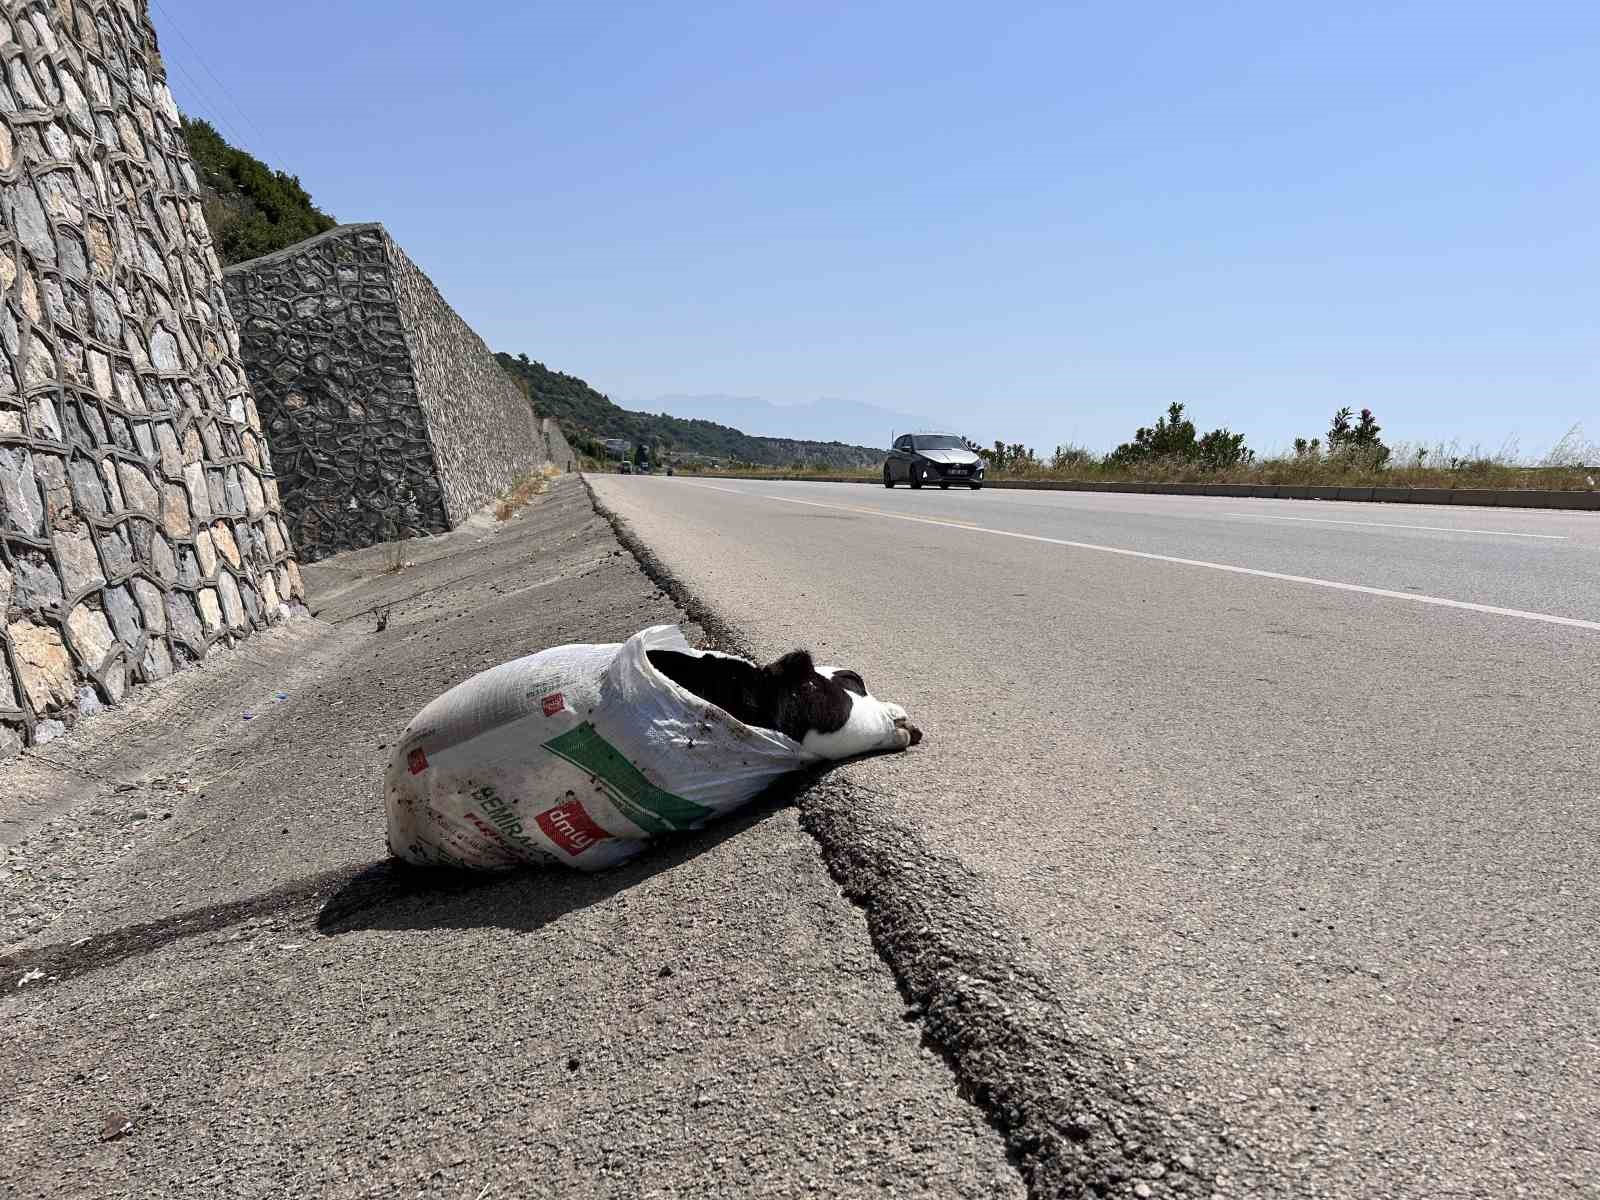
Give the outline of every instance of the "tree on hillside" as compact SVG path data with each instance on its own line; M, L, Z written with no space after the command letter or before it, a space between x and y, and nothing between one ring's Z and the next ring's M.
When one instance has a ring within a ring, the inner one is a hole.
M650 447L652 456L667 448L680 455L699 455L722 461L738 460L774 466L798 459L824 461L835 467L875 466L883 460L881 449L832 442L756 437L714 422L622 409L579 377L550 369L524 354L513 355L498 352L496 362L525 390L539 415L554 418L572 444L579 438L616 438Z
M316 207L298 177L271 168L248 153L229 144L211 124L203 120L184 118L181 127L203 191L202 210L220 259L227 266L279 250L336 227L336 220Z

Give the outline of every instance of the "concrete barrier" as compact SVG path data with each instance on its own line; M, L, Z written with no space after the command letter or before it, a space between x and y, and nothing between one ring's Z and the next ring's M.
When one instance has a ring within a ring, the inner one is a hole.
M1576 509L1600 509L1600 493L1571 491L1551 491L1538 493L1527 493L1529 497L1536 496L1541 498L1537 506Z
M983 486L992 489L1064 491L1243 498L1311 499L1331 501L1430 504L1600 511L1600 491L1515 490L1316 486L1283 484L1238 484L1156 483L1126 481L991 480ZM699 472L691 477L862 484L883 486L879 477L791 474L751 476L717 472Z

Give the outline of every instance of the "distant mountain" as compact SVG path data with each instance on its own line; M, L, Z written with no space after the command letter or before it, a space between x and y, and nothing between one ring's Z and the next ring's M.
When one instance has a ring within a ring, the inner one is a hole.
M856 401L828 398L792 405L781 405L751 397L709 394L662 396L653 406L681 417L703 419L731 425L755 435L781 436L837 441L872 446L887 446L895 435L909 431L937 428L938 423L928 418Z
M576 376L554 371L526 355L496 354L499 364L524 387L541 415L556 419L568 439L580 448L602 439L619 438L682 454L689 454L775 466L823 464L833 467L875 466L883 459L883 452L870 446L782 437L758 437L714 421L626 410Z

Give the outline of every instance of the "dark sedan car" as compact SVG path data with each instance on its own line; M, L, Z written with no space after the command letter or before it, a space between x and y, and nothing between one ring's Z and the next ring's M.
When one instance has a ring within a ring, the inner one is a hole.
M898 482L905 482L915 489L929 483L948 488L952 483L966 485L976 491L984 485L984 460L969 448L961 437L948 434L918 434L902 435L896 439L884 464L883 477L884 486L891 488Z

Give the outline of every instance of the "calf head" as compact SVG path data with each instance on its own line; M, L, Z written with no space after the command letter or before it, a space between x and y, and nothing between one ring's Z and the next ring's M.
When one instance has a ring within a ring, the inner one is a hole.
M808 652L795 650L763 668L737 658L652 649L647 655L653 665L679 685L714 704L746 724L778 730L821 758L842 759L875 751L904 749L921 741L921 731L910 725L904 708L872 698L859 674L835 667L817 668Z

